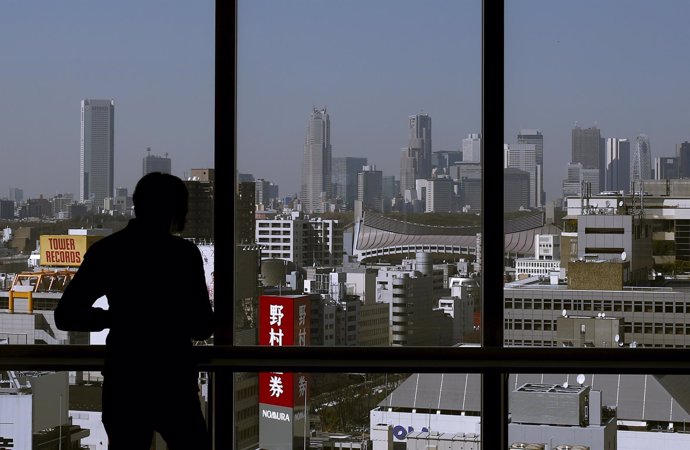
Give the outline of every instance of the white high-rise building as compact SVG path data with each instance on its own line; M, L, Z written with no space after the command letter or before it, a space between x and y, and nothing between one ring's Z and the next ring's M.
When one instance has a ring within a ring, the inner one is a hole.
M91 200L93 207L102 208L106 197L113 197L114 187L114 100L83 99L81 103L80 171L80 202Z
M632 182L652 179L651 166L651 150L649 136L644 134L642 134L637 136L631 160L631 171L630 178Z
M474 133L470 133L467 138L463 139L462 144L462 162L480 162L481 148L481 139L480 134Z
M306 213L325 212L323 204L332 198L332 150L330 140L330 120L326 108L320 110L314 109L309 120L305 138L302 176L301 197L302 211Z

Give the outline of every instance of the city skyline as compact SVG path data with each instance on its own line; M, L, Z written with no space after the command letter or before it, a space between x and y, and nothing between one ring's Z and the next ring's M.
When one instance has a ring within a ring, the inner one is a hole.
M157 154L168 153L173 161L173 174L182 177L193 168L213 167L214 87L214 2L150 1L143 3L125 0L117 4L76 2L66 5L43 0L28 2L3 2L0 6L0 37L3 59L3 69L0 80L5 89L0 107L0 154L4 156L0 169L0 197L6 197L10 188L23 188L25 198L51 197L59 193L72 193L79 197L80 137L80 100L87 98L113 99L116 105L115 136L114 186L127 187L130 193L141 176L143 158L148 146Z
M327 105L331 116L333 156L365 156L387 176L399 176L399 152L407 143L407 117L424 111L434 119L433 151L460 149L467 134L480 132L481 2L430 1L425 8L413 8L409 2L368 2L366 16L350 5L292 2L289 6L267 1L238 3L238 87L237 146L238 171L272 180L281 187L281 197L296 193L295 175L300 164L284 154L299 154L303 118L313 104ZM613 2L584 1L573 4L543 1L507 2L506 7L505 144L515 144L521 129L539 129L543 134L545 201L560 197L571 156L572 128L598 126L602 137L634 138L641 133L650 136L652 157L673 156L677 144L690 138L687 91L681 74L690 70L690 63L684 56L684 19L690 15L690 4L629 1L623 11ZM280 168L262 167L255 154L284 158ZM257 131L267 120L273 124L270 135ZM622 33L612 33L611 22L622 23ZM648 64L639 65L640 55L647 55ZM272 70L281 67L280 77Z
M366 2L367 15L351 4L261 1L238 1L237 131L237 170L278 183L282 196L299 193L304 117L315 104L327 106L331 115L333 157L365 156L387 176L399 174L399 152L407 143L406 121L409 116L423 112L434 118L434 151L460 149L467 134L481 132L481 1L434 0L421 10L409 2ZM79 100L83 98L113 98L117 104L115 186L134 187L147 146L158 154L169 153L178 177L195 167L213 167L213 3L121 3L116 6L79 3L66 10L47 1L14 3L0 5L0 31L6 68L0 79L9 88L0 107L0 152L11 157L2 163L0 195L13 186L24 190L26 199L68 192L78 194ZM505 144L515 144L520 129L541 129L544 143L544 188L547 202L559 196L571 154L571 129L596 125L603 136L633 139L642 133L649 136L653 158L674 155L675 145L690 139L688 100L683 75L690 70L690 62L684 56L684 19L690 15L690 4L629 1L623 11L613 2L582 1L572 5L536 0L506 4ZM621 33L613 33L609 25L614 20L623 24ZM33 161L51 161L51 165L36 166ZM639 65L640 55L647 55L647 64ZM263 162L275 160L282 163L269 166ZM41 103L40 110L27 106Z

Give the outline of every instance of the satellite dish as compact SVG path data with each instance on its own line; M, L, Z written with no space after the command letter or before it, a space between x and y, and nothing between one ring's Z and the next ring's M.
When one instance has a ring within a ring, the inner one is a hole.
M622 206L621 207L623 206L623 202L621 199L618 204L618 206Z
M620 338L619 334L616 334L614 338L614 340L617 344L620 340Z
M637 342L635 341L633 341L630 345L631 348L636 348L637 346Z
M605 313L601 313L601 317L604 318L606 317Z
M621 260L625 261L627 257L627 253L624 251L620 254Z
M565 309L562 310L562 315L563 317L567 317L567 310Z
M569 386L567 381L563 383L562 387L564 388L568 388L568 386Z
M576 379L578 384L581 385L583 385L585 381L585 375L583 374L578 374Z

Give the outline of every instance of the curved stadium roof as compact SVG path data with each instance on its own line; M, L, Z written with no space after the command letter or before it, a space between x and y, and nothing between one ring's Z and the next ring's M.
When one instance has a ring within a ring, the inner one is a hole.
M476 236L480 231L479 227L474 226L456 227L436 226L416 224L386 217L376 213L366 212L361 225L355 245L355 253L369 253L374 250L399 247L422 246L476 248ZM538 234L560 234L561 230L553 224L544 224L544 213L539 213L504 222L506 252L527 255L534 253L534 237Z

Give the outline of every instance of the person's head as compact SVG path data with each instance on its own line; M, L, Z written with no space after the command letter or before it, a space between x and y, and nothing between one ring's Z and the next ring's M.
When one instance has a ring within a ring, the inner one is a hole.
M174 230L179 232L183 230L188 209L188 191L183 181L175 176L158 172L153 172L144 176L138 181L133 194L133 201L135 213L138 220L154 225L168 228L172 226Z

